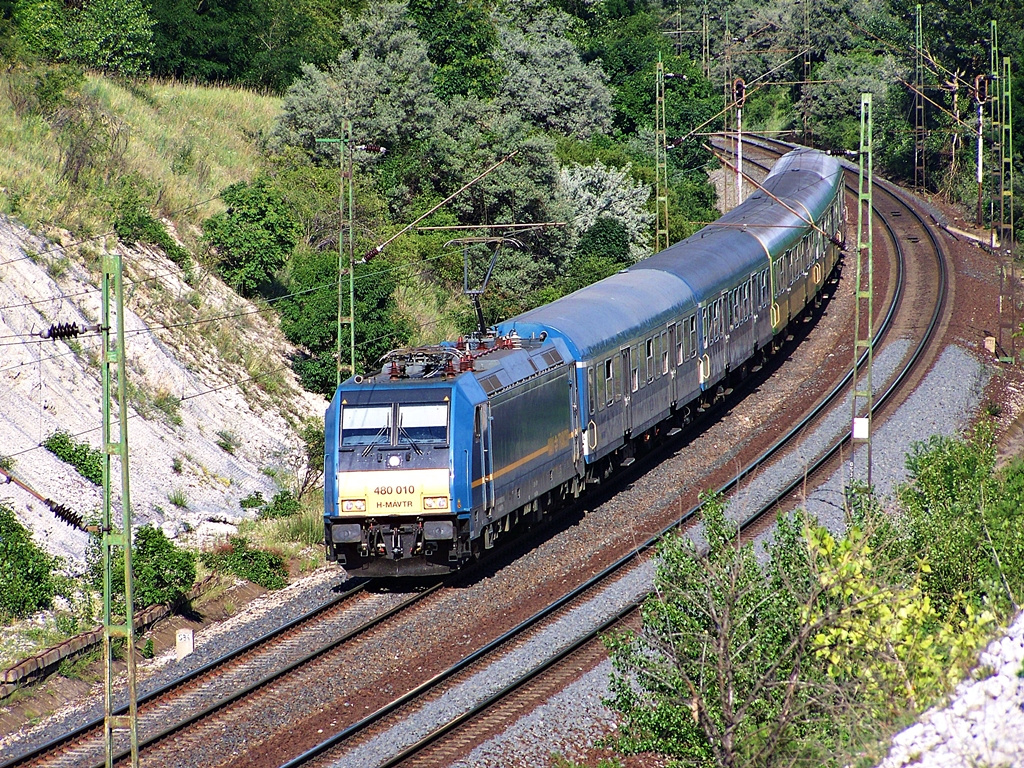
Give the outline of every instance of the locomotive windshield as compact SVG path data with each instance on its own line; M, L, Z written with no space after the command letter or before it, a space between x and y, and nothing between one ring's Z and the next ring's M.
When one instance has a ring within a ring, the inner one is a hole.
M448 412L448 404L433 404L403 405L399 404L399 420L398 445L415 444L442 444L447 443Z
M380 443L391 444L392 406L380 407L345 407L342 411L341 447L365 446Z

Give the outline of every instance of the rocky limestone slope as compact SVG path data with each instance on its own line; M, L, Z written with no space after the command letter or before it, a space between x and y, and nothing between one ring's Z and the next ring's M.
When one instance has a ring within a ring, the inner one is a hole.
M127 391L130 399L128 429L131 500L135 523L160 525L171 537L219 529L253 512L241 509L238 501L256 491L269 500L277 490L274 478L284 479L302 470L302 443L296 431L307 419L322 419L325 401L300 389L287 363L292 350L270 316L198 267L192 286L183 281L181 270L155 249L128 249L109 237L106 246L119 249L125 266ZM39 445L52 433L61 429L99 449L102 414L98 332L87 333L66 342L37 336L56 322L95 327L101 315L100 262L103 238L65 247L35 235L10 220L0 218L0 456L13 459L13 474L38 492L88 517L101 509L101 490ZM0 485L0 498L7 499L38 542L73 565L82 563L87 537L55 519L49 509L14 484Z

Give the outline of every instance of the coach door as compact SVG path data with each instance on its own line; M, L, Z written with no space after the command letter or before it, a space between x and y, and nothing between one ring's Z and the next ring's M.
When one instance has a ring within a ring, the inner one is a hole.
M629 347L625 347L620 350L622 370L621 382L623 389L623 433L627 434L631 432L633 425L632 412L633 398L638 390L638 370L634 368L635 363L632 358Z
M474 489L479 488L479 493L473 493L473 500L474 508L481 506L489 510L493 508L495 501L493 483L493 462L490 424L489 403L485 402L476 406L474 422L474 440L477 454L474 458L474 463L478 469L479 486L474 482Z

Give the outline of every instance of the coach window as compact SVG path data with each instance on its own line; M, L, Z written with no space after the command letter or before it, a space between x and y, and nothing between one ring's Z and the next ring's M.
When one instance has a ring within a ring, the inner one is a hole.
M615 401L615 387L614 378L615 370L611 363L612 358L610 357L604 361L604 403L608 406Z
M655 374L655 368L654 361L655 355L653 338L646 339L646 375L648 383L654 380Z
M676 366L682 365L687 356L685 350L684 344L686 339L683 326L677 326L676 335Z
M702 331L702 340L704 350L710 346L710 335L711 331L709 322L710 318L709 307L706 306L701 309Z
M697 352L697 331L696 314L689 317L689 337L688 356L692 358L696 356Z
M663 331L661 335L661 346L660 351L662 364L661 369L662 374L667 374L669 371L669 358L668 335L667 331Z
M766 269L761 272L760 279L761 296L760 301L760 305L762 308L767 306L770 298L769 281L769 270Z
M592 416L595 411L595 398L596 394L595 389L595 384L594 367L590 366L588 369L588 390L589 412Z

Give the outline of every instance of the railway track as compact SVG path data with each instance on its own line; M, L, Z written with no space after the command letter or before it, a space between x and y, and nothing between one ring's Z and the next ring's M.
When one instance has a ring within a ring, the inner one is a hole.
M459 637L457 625L451 635L466 648L448 648L456 663L428 663L429 649L417 649L415 640L402 634L420 617L449 614L451 603L465 600L458 588L442 589L428 602L421 593L371 625L358 622L332 644L323 643L298 656L268 649L266 655L287 657L269 663L274 672L247 676L250 682L201 705L184 705L185 713L170 719L154 698L152 718L143 707L143 719L154 721L143 739L142 763L148 765L292 766L329 764L337 761L377 765L448 764L519 711L525 711L602 655L598 634L628 618L646 592L643 581L651 574L646 554L664 532L693 517L692 508L645 541L583 583L563 590L548 586L541 611L510 611L502 631L492 631L500 622L483 622L483 606L476 607L479 626ZM47 749L4 763L2 768L26 765L102 765L102 734L88 738L84 732L51 744ZM848 384L848 376L795 426L720 486L725 491L784 452L796 436L833 408ZM344 699L331 693L297 713L288 697L304 687L322 685L327 669L345 677L352 668L380 664L392 669L346 689ZM426 717L434 723L416 730L406 725L432 708L444 707L484 669L496 666L518 670L506 683L443 716ZM892 329L913 326L896 311L904 303L919 318L925 290L906 299L902 267L888 281L889 308L876 336L876 344ZM802 475L782 488L743 523L749 529L800 484ZM380 639L381 653L355 658L350 638L365 637L374 627ZM623 474L627 485L679 445L646 456ZM556 645L540 664L518 662L516 654L538 645ZM926 340L904 358L901 378L905 381L926 354ZM569 634L563 627L588 606L599 605L586 628ZM291 716L291 726L254 727L268 710ZM923 340L933 334L941 316L943 287L935 286L938 293ZM329 618L311 617L308 632L331 634ZM195 678L174 687L213 687L212 678ZM826 466L841 444L837 441L830 450L821 453L815 466ZM882 409L899 388L895 381L876 403ZM204 761L214 740L231 743ZM406 659L392 658L395 648L411 648ZM74 745L77 739L95 738L94 745L87 748ZM891 233L894 250L902 250L900 234ZM613 494L603 489L590 507ZM207 672L223 681L227 668ZM551 634L561 635L566 642L552 643ZM405 729L406 737L395 737L395 729ZM369 712L356 712L363 700ZM931 234L917 234L919 244ZM328 713L325 699L336 706ZM619 598L610 601L609 589Z
M292 671L354 640L430 595L439 585L404 596L374 593L367 590L370 582L362 580L328 602L167 684L146 693L139 698L139 737L140 751L153 745L272 683ZM104 766L103 721L101 717L0 764L0 768L28 766ZM125 738L115 754L118 760L129 755ZM120 706L114 714L126 714L127 706Z
M665 533L692 520L698 508L693 507L676 522L576 590L465 660L371 715L284 764L282 768L341 764L391 766L449 765L523 713L542 701L603 658L599 635L632 618L647 591L644 587L623 602L608 598L607 593L636 577L645 567L647 553ZM947 259L940 242L917 211L891 188L883 188L881 204L875 207L893 249L898 269L887 291L890 297L873 343L877 345L894 330L901 334L914 327L920 331L915 344L909 346L893 376L881 386L873 407L877 419L928 362L930 349L939 329L947 295ZM542 643L565 634L559 628L569 610L588 599L615 608L590 626L495 690L485 689L474 679L482 667L513 667L517 650L531 642ZM812 429L833 409L844 409L848 416L850 406L841 402L853 375L848 373L798 424L720 489L723 493L786 450L798 435ZM849 439L845 434L820 453L806 470L783 483L740 523L742 530L751 531L810 477L834 467L836 456ZM477 700L455 714L447 714L460 687L478 688ZM930 285L906 291L905 273ZM906 216L916 233L891 223ZM916 253L908 254L903 241L915 246ZM421 723L432 718L436 726L426 729ZM929 312L921 313L922 305L930 303ZM929 317L924 325L913 318Z

